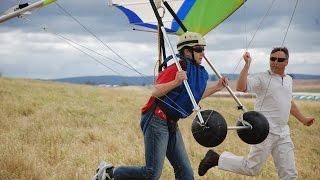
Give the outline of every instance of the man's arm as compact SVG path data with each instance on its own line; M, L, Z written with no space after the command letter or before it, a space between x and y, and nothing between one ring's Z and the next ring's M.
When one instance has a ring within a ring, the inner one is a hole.
M210 86L207 87L204 92L202 96L202 100L203 99L218 91L222 90L224 87L228 85L228 79L225 77L221 77L223 78L219 79L218 83L214 85Z
M315 118L313 117L305 117L300 111L298 107L293 100L292 102L291 100L291 105L290 114L292 115L302 123L307 126L309 126L313 124L315 120Z
M238 91L245 92L247 89L247 79L249 68L250 68L251 60L250 54L247 51L243 56L243 58L245 62L245 64L242 70L241 71L241 72L237 81L236 90Z
M160 97L165 95L169 92L183 83L183 80L187 80L187 76L185 71L178 71L176 74L175 79L169 82L160 84L156 84L152 92L152 96L156 97Z

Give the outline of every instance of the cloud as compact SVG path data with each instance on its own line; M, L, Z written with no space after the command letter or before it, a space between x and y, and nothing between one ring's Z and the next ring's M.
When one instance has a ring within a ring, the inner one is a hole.
M4 76L34 78L55 78L75 76L97 75L116 74L96 61L97 59L107 66L112 68L122 75L139 75L139 74L107 59L110 58L120 63L126 64L98 41L100 40L109 46L142 74L153 75L154 68L157 57L157 34L132 31L125 16L118 10L107 6L107 1L94 1L60 0L57 2L81 23L88 28L99 40L86 31L81 26L54 4L34 12L31 16L26 17L31 21L15 18L0 25L0 71ZM239 72L242 65L241 55L255 32L261 20L265 14L272 0L260 1L248 0L246 5L242 7L206 36L208 44L206 51L208 57L212 58L219 71L225 73ZM320 7L318 0L300 1L284 44L290 49L290 64L287 71L294 73L319 74L317 68L320 64L320 17L319 13ZM294 5L295 1L275 1L270 13L263 22L261 28L257 31L249 49L254 59L252 72L265 71L268 67L268 58L272 47L281 45ZM59 39L55 33L70 39L107 57L104 58L84 48L78 47L95 58L90 57L72 47L64 40ZM0 13L14 4L10 1L1 2ZM170 37L174 46L177 39L174 35ZM44 25L49 32L43 30ZM235 68L240 60L240 66Z

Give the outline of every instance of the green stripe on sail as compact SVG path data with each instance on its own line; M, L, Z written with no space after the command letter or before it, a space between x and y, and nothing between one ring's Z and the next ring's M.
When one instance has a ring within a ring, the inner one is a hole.
M57 0L43 0L42 3L43 1L43 6L45 6L52 3L56 1Z
M207 34L210 31L217 26L227 18L234 12L243 4L245 0L197 0L194 5L188 13L184 20L182 21L188 30L188 31L197 32L203 35ZM182 35L183 31L180 27L177 33Z

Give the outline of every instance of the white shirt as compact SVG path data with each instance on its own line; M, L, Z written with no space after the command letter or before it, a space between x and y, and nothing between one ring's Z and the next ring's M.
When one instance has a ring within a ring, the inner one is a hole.
M255 101L254 110L262 113L268 120L270 128L270 133L281 135L285 135L290 134L290 130L288 125L288 121L290 113L292 97L292 79L289 75L281 76L270 71L266 71L268 72L264 72L253 74L248 77L247 86L247 92L257 93L257 97Z

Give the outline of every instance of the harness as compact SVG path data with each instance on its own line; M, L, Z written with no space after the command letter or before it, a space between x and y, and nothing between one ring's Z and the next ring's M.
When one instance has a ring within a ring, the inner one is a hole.
M144 134L154 113L157 106L166 114L169 132L175 132L176 124L171 122L177 122L179 119L188 117L193 111L193 106L186 89L182 83L181 85L172 90L164 96L160 97L156 99L148 111L142 115L143 120L140 125ZM192 92L197 103L200 101L205 90L207 82L209 76L207 72L203 66L197 64L194 60L178 56L181 59L180 64L183 70L187 72L188 83L189 83ZM168 56L163 63L168 64L166 63L174 57Z
M185 118L189 116L193 111L193 106L186 89L182 83L181 85L172 90L164 96L160 97L161 100L157 100L157 104L160 108L166 115L168 120L177 121L181 118ZM182 61L180 61L181 66L187 73L188 82L190 86L192 92L197 103L200 101L205 90L207 81L209 77L207 72L203 66L197 64L194 60L182 57L181 56Z

